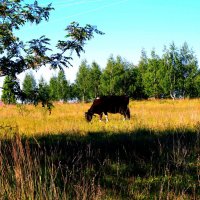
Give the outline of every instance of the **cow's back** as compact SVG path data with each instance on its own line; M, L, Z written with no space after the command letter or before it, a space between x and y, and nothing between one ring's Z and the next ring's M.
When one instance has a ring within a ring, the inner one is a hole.
M99 113L104 112L108 112L115 113L120 112L125 109L126 109L129 103L129 97L125 96L102 96L102 97L95 99L90 109L94 112Z
M113 113L121 112L122 110L126 109L129 103L129 97L125 96L109 96L104 100L105 102L105 106L107 111Z

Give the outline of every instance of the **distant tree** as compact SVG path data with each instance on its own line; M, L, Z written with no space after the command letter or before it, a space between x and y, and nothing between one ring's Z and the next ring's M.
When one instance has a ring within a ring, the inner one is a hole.
M108 59L106 67L103 71L101 77L101 92L105 95L121 95L126 93L126 92L123 87L124 87L124 83L126 80L125 74L126 68L127 67L126 64L120 56L117 56L116 61L112 56Z
M138 66L138 75L137 82L140 89L140 91L138 95L139 95L139 98L146 98L148 97L146 93L145 92L145 76L148 66L148 59L147 54L145 50L146 49L142 49L140 58Z
M99 65L95 62L94 61L91 65L89 76L90 82L90 96L93 98L95 98L99 96L100 94L100 83L101 75L102 73Z
M69 90L69 95L70 93L69 98L71 100L81 100L82 96L79 91L79 89L76 83L72 83L71 85L70 83Z
M187 43L185 42L180 49L180 65L179 72L180 70L179 88L182 92L182 96L185 97L194 97L195 95L195 78L198 74L199 73L198 68L198 64L196 56L194 54L193 50L189 49L189 47Z
M120 56L117 56L116 61L116 66L118 70L119 70L117 75L115 76L118 76L117 82L119 93L119 94L126 95L124 94L128 95L130 87L134 84L134 78L136 77L133 78L131 71L133 69L133 65L126 60L121 58Z
M195 89L194 86L194 82L195 78L198 73L198 63L193 51L189 49L187 43L184 43L182 47L179 49L176 47L174 43L171 43L169 49L165 48L165 52L163 56L163 58L165 69L165 77L162 77L165 79L166 87L169 92L170 95L173 99L177 97L183 97L187 96L192 97Z
M89 96L90 90L90 70L89 65L88 65L86 60L84 60L79 67L79 70L76 77L76 85L81 96L82 101L84 102L89 99L90 95Z
M52 101L58 101L59 100L58 87L58 77L56 76L54 76L50 78L49 86L49 90L50 94L49 94Z
M193 91L193 95L194 93L193 97L198 97L199 99L200 95L200 70L199 72L194 79L194 87L195 89Z
M53 107L52 106L51 100L50 93L49 85L46 82L42 76L39 81L37 93L38 101L36 102L41 102L43 107L46 106L49 108Z
M28 74L28 72L25 76L24 80L22 84L22 88L25 95L25 103L34 103L35 99L34 98L33 92L34 93L36 89L36 81L32 73Z
M67 80L66 79L66 78L65 74L63 70L60 70L58 74L57 81L58 96L59 100L66 101L68 100L70 95L69 92L69 84Z
M157 98L159 98L163 93L161 85L161 81L162 77L161 78L160 73L162 69L161 63L162 64L161 60L157 54L156 55L155 50L152 50L151 53L151 58L148 59L148 62L147 67L144 73L143 78L144 89L147 96Z
M178 49L174 43L174 41L171 45L170 43L169 49L165 48L164 50L165 52L163 56L164 57L164 61L165 69L166 73L164 79L165 77L166 86L167 90L169 93L171 97L171 98L175 99L179 92L178 85L179 74L178 74L180 62L179 59L179 53Z
M101 82L101 91L103 95L109 95L114 94L114 59L112 55L108 60L107 63L106 68L102 71Z
M15 104L17 99L16 98L15 91L14 93L16 85L17 87L19 86L17 82L13 80L11 76L6 76L4 80L3 87L3 89L1 99L5 104Z
M130 96L131 98L136 99L140 99L144 98L145 94L144 96L144 89L142 83L141 75L139 69L139 67L131 65L129 69L125 71L126 75L125 76L127 77L126 86L126 94Z

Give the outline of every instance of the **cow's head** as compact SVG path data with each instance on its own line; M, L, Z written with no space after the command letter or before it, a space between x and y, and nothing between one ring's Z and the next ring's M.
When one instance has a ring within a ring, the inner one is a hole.
M92 120L93 114L92 112L88 110L88 112L85 112L85 117L88 122L90 122Z

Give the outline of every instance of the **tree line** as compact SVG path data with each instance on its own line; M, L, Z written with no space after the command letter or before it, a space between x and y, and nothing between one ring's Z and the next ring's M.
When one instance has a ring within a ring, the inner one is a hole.
M37 85L35 78L32 74L26 74L25 78L22 84L22 90L24 93L26 98L19 99L25 103L34 103L36 96L45 101L67 101L72 100L85 101L89 101L101 95L127 95L134 99L157 98L196 98L200 96L200 76L197 59L193 50L189 48L188 44L185 42L179 49L173 41L168 47L164 47L162 56L159 56L154 49L151 52L149 58L144 48L141 52L141 56L138 65L136 66L119 56L116 57L110 56L107 61L106 67L102 69L94 60L90 66L86 60L83 60L80 65L74 83L67 81L65 74L63 70L59 71L58 76L52 76L48 84L42 77ZM12 85L8 75L4 82L2 100L6 103L15 103L17 99L17 95L11 92L20 85L13 84Z
M79 71L75 82L78 90L79 98L84 100L94 98L100 95L127 95L134 99L157 98L196 98L200 96L200 76L197 59L193 50L188 45L186 41L179 49L173 41L168 47L164 47L162 56L159 56L154 49L151 52L149 58L144 48L141 52L141 56L138 65L136 66L119 56L115 58L112 56L108 59L106 67L102 70L100 68L97 63L93 62L90 67L85 60L79 67Z

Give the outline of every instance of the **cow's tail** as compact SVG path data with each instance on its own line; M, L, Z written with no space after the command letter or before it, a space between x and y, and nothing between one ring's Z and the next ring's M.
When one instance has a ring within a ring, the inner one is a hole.
M126 107L127 105L126 114L126 118L129 119L130 119L130 110L128 106L129 104L129 96L126 96Z

